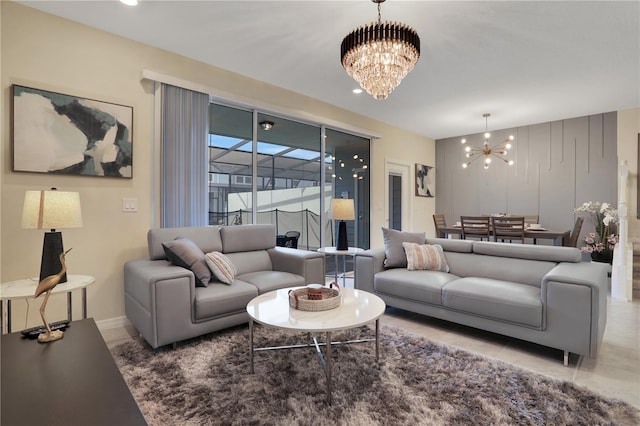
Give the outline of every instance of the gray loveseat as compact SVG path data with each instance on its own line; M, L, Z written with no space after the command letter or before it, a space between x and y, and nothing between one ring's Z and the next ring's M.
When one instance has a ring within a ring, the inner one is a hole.
M581 252L574 248L430 238L426 238L426 244L441 244L450 272L427 270L410 271L405 267L385 268L385 249L374 249L359 253L355 256L355 287L379 295L388 305L410 311L525 340L564 351L565 366L570 352L595 358L601 344L606 322L607 291L608 279L605 265L581 261Z
M273 225L218 226L152 229L148 233L149 258L129 261L124 266L125 296L125 309L127 317L151 346L155 348L247 322L246 304L257 295L280 288L324 282L325 266L324 254L320 253L276 246L276 231ZM236 268L235 280L229 285L213 279L206 287L198 286L196 278L191 270L173 264L168 261L162 244L174 240L179 237L191 240L205 253L216 251L224 253Z

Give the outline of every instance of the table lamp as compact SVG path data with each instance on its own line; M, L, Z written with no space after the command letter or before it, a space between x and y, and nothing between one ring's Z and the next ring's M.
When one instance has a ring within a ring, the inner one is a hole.
M354 203L352 199L340 198L336 199L332 199L331 204L331 218L334 220L339 220L338 232L336 250L348 250L349 246L347 236L346 224L345 220L355 220L355 214Z
M79 192L69 192L57 191L55 187L48 191L26 191L24 201L22 220L22 229L28 229L51 230L45 233L43 244L40 274L39 281L49 276L59 273L63 266L60 260L60 255L64 253L62 235L57 229L66 228L77 228L82 227L82 218ZM65 272L59 282L63 283L67 281Z

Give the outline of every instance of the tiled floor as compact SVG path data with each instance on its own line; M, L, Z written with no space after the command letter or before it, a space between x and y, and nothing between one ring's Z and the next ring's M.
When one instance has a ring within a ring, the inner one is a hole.
M558 379L571 381L588 388L604 396L621 399L640 409L640 299L633 302L608 301L608 318L602 347L597 359L586 358L572 355L569 366L564 368L562 360L563 352L511 338L400 310L389 308L381 321L381 325L401 328L408 332L425 337L439 343L450 345L480 355L503 361L537 373L543 374ZM135 335L135 330L130 327L101 330L108 345L113 346ZM346 279L346 287L353 287L352 280Z

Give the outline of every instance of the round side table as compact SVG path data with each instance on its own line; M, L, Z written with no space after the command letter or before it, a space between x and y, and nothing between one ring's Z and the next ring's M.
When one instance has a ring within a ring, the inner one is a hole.
M316 250L319 252L334 256L335 262L335 270L334 272L336 284L338 281L338 257L341 256L343 261L343 271L342 275L343 281L343 288L346 284L346 256L355 256L355 254L364 250L361 248L354 247L350 247L346 250L337 250L336 247L323 247Z
M38 278L28 278L0 284L0 331L4 332L5 316L5 301L7 317L6 322L7 333L11 333L11 301L15 299L24 299L33 298L38 284ZM52 290L52 294L67 292L67 312L68 320L72 321L72 291L82 289L82 315L83 319L87 318L86 288L95 282L95 277L84 275L67 275L67 282L59 284Z

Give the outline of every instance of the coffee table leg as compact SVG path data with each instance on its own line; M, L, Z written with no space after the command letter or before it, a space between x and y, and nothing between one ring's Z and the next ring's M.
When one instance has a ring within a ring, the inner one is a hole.
M250 354L250 373L254 375L254 358L253 331L253 321L250 317L249 322L249 332Z
M332 333L327 331L326 336L326 370L327 392L327 403L330 404L332 403L332 357L331 352L332 344L331 346Z

